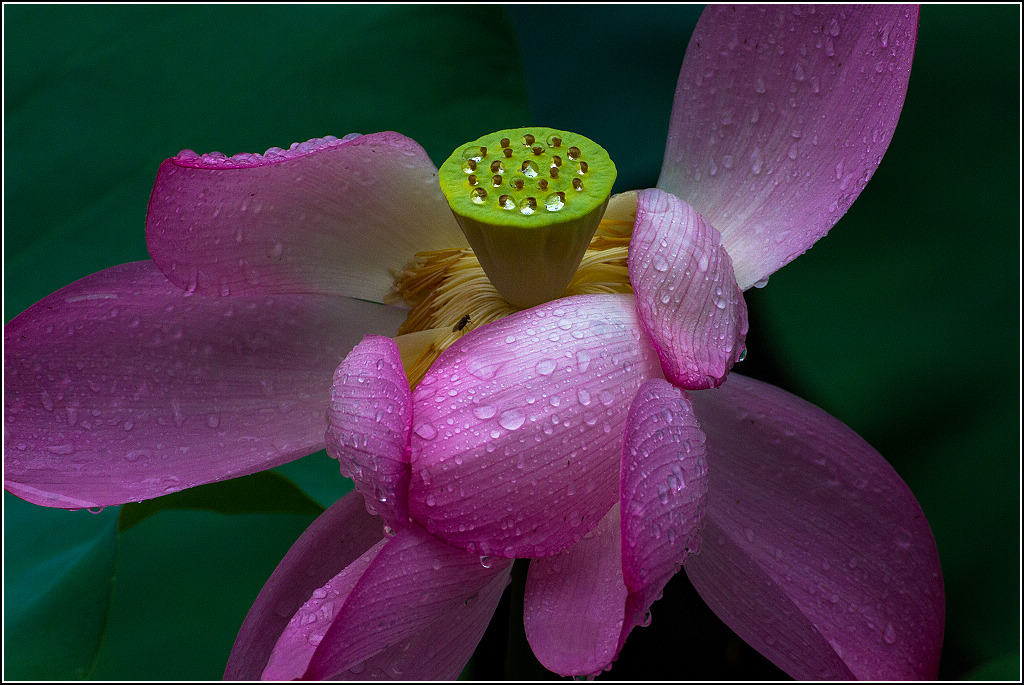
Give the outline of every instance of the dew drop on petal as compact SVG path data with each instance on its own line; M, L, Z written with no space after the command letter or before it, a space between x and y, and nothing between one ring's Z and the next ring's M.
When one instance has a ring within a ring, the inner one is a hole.
M525 412L519 407L507 410L501 414L498 421L501 426L507 430L515 430L521 427L525 421Z
M415 431L414 431L417 435L425 440L431 440L435 438L437 434L436 428L430 422L422 422L416 426Z
M474 416L482 420L488 419L494 416L496 412L495 407L488 405L478 405L472 409Z
M536 365L535 369L538 374L543 376L550 375L555 370L557 363L553 360L543 360Z

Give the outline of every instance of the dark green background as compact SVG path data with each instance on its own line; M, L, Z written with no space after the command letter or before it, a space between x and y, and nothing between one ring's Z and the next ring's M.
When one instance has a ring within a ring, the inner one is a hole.
M460 143L499 128L535 123L578 131L604 144L620 169L618 190L650 186L656 181L676 77L698 10L690 7L404 7L5 6L4 320L54 290L99 269L145 257L145 206L159 161L183 149L257 152L324 134L397 130L418 140L438 162ZM948 617L942 676L1019 677L1020 402L1019 7L924 7L907 102L889 152L865 192L828 237L746 297L751 311L750 355L737 371L773 382L823 407L853 427L890 459L918 497L934 529L946 579ZM239 624L269 573L318 508L331 502L347 489L334 463L320 453L278 470L292 480L268 476L205 488L147 509L115 507L96 514L39 509L4 493L6 678L200 679L219 678ZM711 619L680 575L653 608L653 625L634 632L611 676L622 678L772 677L778 674ZM536 673L521 648L515 597L503 603L473 666L477 678Z

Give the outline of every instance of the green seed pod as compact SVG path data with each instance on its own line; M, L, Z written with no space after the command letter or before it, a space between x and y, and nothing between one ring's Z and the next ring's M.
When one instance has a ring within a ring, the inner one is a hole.
M439 184L454 214L487 275L502 297L515 307L526 308L560 297L574 274L606 208L616 174L616 167L602 147L582 135L543 127L525 127L495 132L458 148L439 168Z

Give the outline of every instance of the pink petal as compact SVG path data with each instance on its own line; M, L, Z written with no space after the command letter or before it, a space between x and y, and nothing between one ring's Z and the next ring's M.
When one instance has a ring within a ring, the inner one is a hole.
M524 623L527 638L536 657L547 669L564 676L597 674L610 665L617 656L625 637L623 633L623 620L627 597L627 589L623 581L621 552L619 507L615 505L597 526L569 548L555 555L531 560L525 591Z
M322 586L313 590L307 601L295 611L273 648L267 664L260 677L264 680L299 680L307 669L320 643L354 588L389 541L384 537Z
M520 312L471 332L441 355L415 391L409 514L435 536L467 551L511 557L539 557L564 549L594 526L616 501L621 444L628 404L645 379L662 376L660 365L638 321L632 295L595 295L566 298Z
M733 374L721 388L692 395L698 419L708 437L709 487L708 525L701 554L688 558L685 569L704 600L738 635L795 678L935 679L944 626L944 591L936 545L926 519L909 489L881 456L850 429L821 410L777 388Z
M190 291L223 295L245 293L313 293L342 294L380 302L394 281L390 269L399 269L419 251L468 246L439 189L434 165L416 141L388 131L345 140L331 138L309 141L289 151L268 150L267 155L197 155L188 150L160 165L147 216L147 244L154 260L173 283Z
M741 356L748 327L746 306L736 282L731 260L722 245L721 235L685 202L663 191L652 189L639 192L636 221L628 257L630 281L635 291L640 320L654 342L667 379L686 389L704 389L720 385L733 365Z
M366 336L335 370L328 417L329 429L327 433L328 453L340 461L341 474L354 480L356 489L364 495L368 510L382 517L393 527L404 525L408 521L409 449L412 415L411 394L397 346L392 339L379 336Z
M704 438L685 394L662 379L645 381L629 408L622 451L620 507L616 505L594 529L568 549L549 557L532 560L526 588L525 622L527 637L536 656L547 668L562 675L591 675L610 668L633 628L649 621L649 610L696 543L698 525L703 515L707 488Z
M871 178L893 135L905 97L916 39L918 7L885 5L761 6L713 6L704 11L689 43L677 87L663 167L657 186L686 200L721 232L742 290L767 279L769 275L805 251L837 222Z
M276 642L288 624L289 620L308 599L313 592L363 555L384 537L382 520L367 513L361 496L354 492L344 496L317 518L295 543L275 570L248 613L233 647L224 676L228 680L258 680L266 666ZM302 664L299 676L306 669Z
M91 275L41 300L5 326L5 489L35 504L70 508L103 506L150 498L192 486L257 472L322 449L332 371L365 331L393 332L403 312L346 298L315 295L256 296L225 298L194 297L170 284L152 262L136 262Z
M697 530L706 510L706 496L708 488L705 437L694 416L692 405L687 395L664 380L652 378L643 385L630 407L623 449L621 472L621 502L622 566L625 585L629 591L626 619L620 646L634 625L643 624L653 602L661 597L665 585L678 571L689 553L697 545Z
M404 640L394 644L348 671L354 679L446 680L457 679L471 659L509 582L509 572L499 573L473 597L458 605L449 613L439 617L436 621Z
M468 659L493 612L501 593L491 583L496 582L502 590L508 581L511 565L510 561L497 559L482 562L479 556L449 547L414 524L398 531L379 552L349 592L332 607L337 613L318 646L304 678L333 679L356 667L352 674L360 678L363 663L388 649L411 640L418 653L430 652L428 661L447 674L454 670L453 657ZM434 651L416 635L428 630L438 643ZM425 666L406 662L402 657L402 668L419 669ZM453 635L440 637L447 630L455 631Z

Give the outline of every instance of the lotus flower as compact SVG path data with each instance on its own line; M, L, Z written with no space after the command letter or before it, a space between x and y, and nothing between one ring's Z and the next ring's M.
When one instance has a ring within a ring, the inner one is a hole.
M916 32L916 10L834 8L710 8L697 25L680 76L659 188L638 193L628 266L632 295L580 295L543 304L471 330L439 356L412 392L396 344L372 333L393 334L402 313L364 301L382 301L397 270L418 251L466 246L436 186L435 168L417 144L396 134L318 140L259 156L181 155L162 164L148 212L147 239L153 261L124 265L86 278L37 303L5 328L6 489L38 505L84 507L133 501L268 468L326 446L361 492L343 498L314 523L283 560L246 619L228 665L227 677L455 677L469 658L507 582L511 557L531 557L525 621L533 650L547 667L564 674L591 674L608 667L680 564L713 610L743 638L796 678L928 678L936 674L943 622L943 590L934 540L915 499L884 459L837 420L776 388L726 373L741 355L746 323L741 290L760 283L822 236L848 208L876 168L894 131L906 89Z

